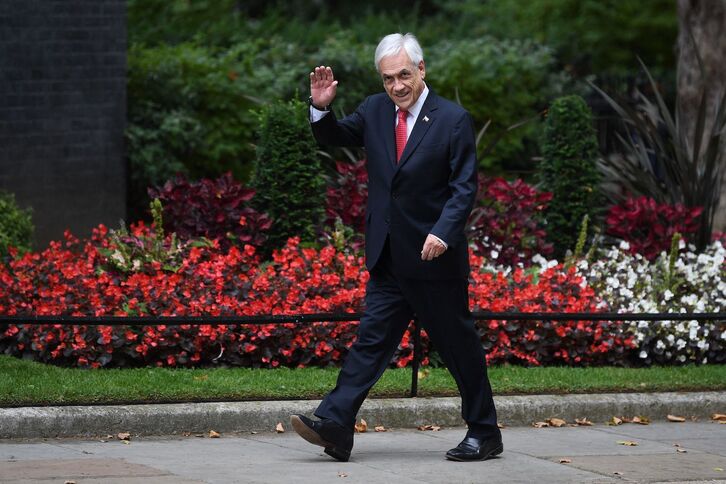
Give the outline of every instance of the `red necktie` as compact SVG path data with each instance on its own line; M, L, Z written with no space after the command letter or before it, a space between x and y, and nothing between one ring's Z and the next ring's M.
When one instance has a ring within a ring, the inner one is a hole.
M395 129L396 149L397 154L396 161L399 162L407 140L407 124L406 119L409 112L399 109L398 114L398 121L397 125Z

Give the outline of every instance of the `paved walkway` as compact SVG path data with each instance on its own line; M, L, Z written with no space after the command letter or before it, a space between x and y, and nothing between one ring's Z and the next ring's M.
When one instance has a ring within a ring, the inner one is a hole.
M220 438L178 437L131 438L130 442L62 439L24 440L0 440L0 482L9 484L57 482L94 483L347 483L361 482L370 483L530 483L683 482L726 482L726 425L704 421L681 423L656 423L646 426L636 425L548 428L516 427L503 429L505 451L500 458L484 462L458 463L444 460L444 452L458 443L465 431L461 427L429 431L393 429L387 432L369 432L357 435L353 455L349 463L336 462L289 430L281 434L264 433L224 434ZM621 441L637 442L637 446L620 445Z

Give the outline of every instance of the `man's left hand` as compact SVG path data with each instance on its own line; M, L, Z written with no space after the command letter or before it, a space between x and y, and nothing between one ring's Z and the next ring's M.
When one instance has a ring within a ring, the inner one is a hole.
M446 251L446 246L439 240L435 237L433 235L429 234L426 239L423 248L421 252L421 256L422 260L432 260L442 254Z

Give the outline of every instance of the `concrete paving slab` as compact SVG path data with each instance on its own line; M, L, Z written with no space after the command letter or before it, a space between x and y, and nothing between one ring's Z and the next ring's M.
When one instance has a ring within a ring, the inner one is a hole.
M700 480L717 479L726 477L724 471L719 469L726 469L726 457L702 453L674 454L669 455L631 456L582 456L572 457L572 462L569 466L605 475L614 475L617 471L622 478L636 482L686 480Z

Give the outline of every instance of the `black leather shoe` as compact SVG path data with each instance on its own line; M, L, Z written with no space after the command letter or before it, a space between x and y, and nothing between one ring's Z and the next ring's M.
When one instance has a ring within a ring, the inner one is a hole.
M291 415L291 424L294 430L303 438L310 443L323 447L325 453L340 461L347 462L350 456L353 445L353 429L348 429L329 419L323 419L319 421L312 420L302 415Z
M456 448L449 450L446 454L446 459L457 461L476 461L489 459L503 452L503 446L501 434L486 438L480 438L467 435L461 443Z

